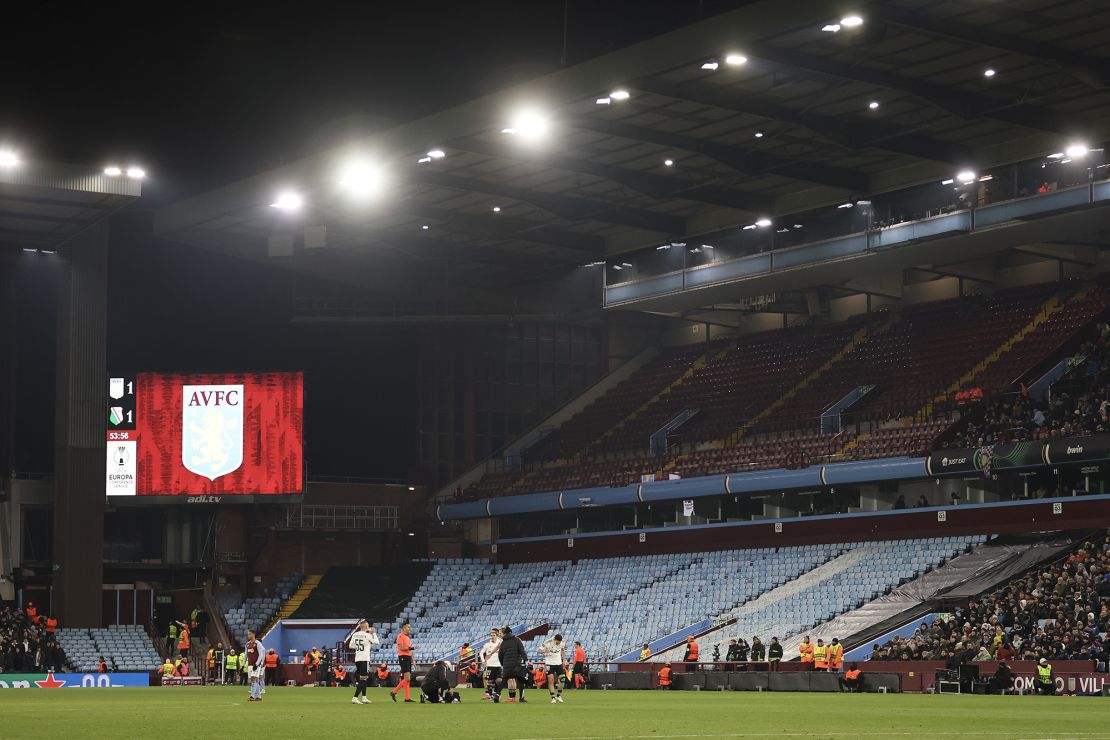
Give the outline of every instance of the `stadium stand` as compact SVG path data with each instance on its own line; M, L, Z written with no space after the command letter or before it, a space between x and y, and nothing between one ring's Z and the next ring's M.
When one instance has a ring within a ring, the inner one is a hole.
M580 639L594 657L612 658L710 617L743 619L743 629L763 628L789 634L821 622L939 564L957 552L981 541L981 536L871 543L849 543L612 558L513 564L502 568L478 562L437 564L399 617L410 620L416 629L417 661L429 661L453 655L464 642L476 642L495 625L548 625L572 641ZM383 650L399 623L378 625L383 634ZM534 651L543 637L536 637L530 647Z
M229 595L221 594L217 596L229 634L241 645L246 643L248 629L260 630L270 624L284 601L290 597L304 578L304 574L299 572L285 577L278 583L276 592L279 596L269 597L252 597L238 603L238 595L233 593ZM229 606L229 602L236 605Z
M99 659L102 655L112 671L149 671L157 669L162 661L149 636L141 625L112 625L107 628L89 630L70 628L58 629L58 642L64 651L68 662L78 671L88 672L97 671Z
M1110 533L1103 531L1083 542L1064 558L1012 580L1001 587L952 611L949 619L938 618L930 625L918 628L910 638L893 638L871 653L871 660L951 660L955 662L982 660L1091 659L1100 663L1100 670L1105 670L1108 657L1106 638L1110 623Z
M424 561L394 565L388 568L344 566L330 568L313 591L292 616L296 618L332 618L341 617L364 618L372 622L388 622L394 620L403 605L409 601L417 584L425 580L432 568Z
M896 313L876 313L833 324L788 328L663 353L527 451L525 472L490 472L467 492L470 498L518 493L629 484L647 475L687 477L761 469L799 467L828 461L924 454L974 420L973 408L957 408L950 400L961 387L982 387L997 394L1006 393L1052 358L1059 359L1110 305L1110 289L1070 281L1009 288L988 296L971 296L908 306ZM875 387L850 408L851 424L838 433L819 432L821 412L863 384ZM681 442L664 453L648 454L649 437L688 408L698 410L675 435Z
M659 355L632 376L592 403L534 446L525 452L525 460L549 460L574 457L612 428L615 422L625 419L637 409L665 390L702 361L709 352L724 347L722 342L709 347L700 346L679 348Z
M1066 436L1079 436L1106 431L1110 426L1110 327L1102 323L1095 336L1080 347L1074 364L1069 372L1053 384L1051 395L1042 399L1032 398L1025 394L1014 394L993 399L980 420L969 422L965 429L954 435L946 446L955 448L988 445L1003 442Z
M786 640L919 576L969 547L980 544L986 537L968 536L900 541L886 541L838 545L839 554L827 562L806 572L794 581L769 590L757 598L717 615L717 621L736 621L711 636L707 641L722 642L735 638L748 639L759 635L765 644L772 635ZM654 660L676 660L676 655L664 651L658 653Z

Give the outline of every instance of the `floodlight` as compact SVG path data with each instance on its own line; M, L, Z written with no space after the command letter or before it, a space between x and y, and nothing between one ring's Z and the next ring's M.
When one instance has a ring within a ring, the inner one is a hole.
M517 136L523 139L535 141L541 139L546 133L548 129L548 121L540 112L534 109L525 109L515 114L509 127L502 129L503 133Z
M298 193L291 191L284 191L278 195L275 201L270 204L270 207L285 211L294 212L298 211L303 205L303 199Z
M1083 157L1090 151L1086 144L1078 143L1074 143L1065 148L1065 153L1068 158L1075 159Z
M359 198L371 196L379 192L382 188L383 176L381 168L363 160L355 160L346 164L340 173L339 184L348 194Z

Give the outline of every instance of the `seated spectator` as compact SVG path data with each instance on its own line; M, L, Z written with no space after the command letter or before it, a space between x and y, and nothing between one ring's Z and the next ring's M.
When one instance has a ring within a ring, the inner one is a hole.
M1067 559L1014 579L988 594L969 601L966 607L957 607L947 619L938 618L930 626L920 626L910 638L899 637L873 649L871 659L942 660L951 668L970 661L1060 659L1106 661L1106 647L1101 636L1110 626L1110 608L1097 588L1106 584L1110 571L1110 535L1103 532L1100 540L1083 542Z

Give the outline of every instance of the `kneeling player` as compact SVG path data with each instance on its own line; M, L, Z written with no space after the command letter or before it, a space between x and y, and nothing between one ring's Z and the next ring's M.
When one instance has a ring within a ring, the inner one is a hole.
M539 650L544 657L544 664L547 671L547 683L552 703L562 703L562 679L564 667L566 663L566 647L561 634L556 634L553 639L546 641Z
M457 691L452 690L449 681L449 666L443 661L438 661L423 678L421 684L420 703L427 702L441 704L460 703L461 699Z

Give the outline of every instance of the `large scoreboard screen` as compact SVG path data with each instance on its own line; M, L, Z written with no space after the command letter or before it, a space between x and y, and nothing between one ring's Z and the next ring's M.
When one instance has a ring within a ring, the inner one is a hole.
M303 373L162 374L140 373L110 377L108 386L106 486L107 496L289 495L303 493Z

